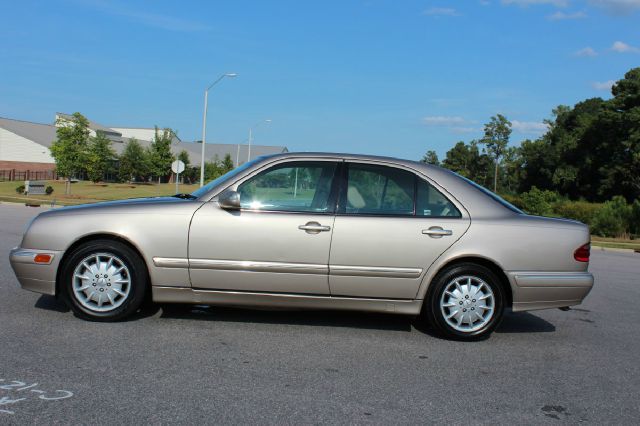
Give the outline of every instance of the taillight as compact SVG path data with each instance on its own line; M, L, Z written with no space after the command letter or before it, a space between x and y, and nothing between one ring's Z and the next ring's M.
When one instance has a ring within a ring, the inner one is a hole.
M582 246L575 250L574 254L574 258L576 261L583 262L589 262L590 252L590 245L589 243Z

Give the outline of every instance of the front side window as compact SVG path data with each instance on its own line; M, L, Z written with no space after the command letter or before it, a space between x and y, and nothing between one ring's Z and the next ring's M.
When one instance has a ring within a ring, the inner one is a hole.
M239 185L240 200L241 208L251 210L299 212L333 213L335 203L330 200L332 185L336 167L336 163L330 162L297 162L277 165L253 177Z
M460 211L441 193L435 187L413 173L401 169L384 166L352 163L347 166L346 183L341 191L340 212L348 214L432 217L461 217Z

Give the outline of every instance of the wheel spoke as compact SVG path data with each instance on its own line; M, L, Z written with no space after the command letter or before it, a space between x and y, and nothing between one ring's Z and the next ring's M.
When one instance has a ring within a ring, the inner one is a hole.
M460 332L468 333L480 330L488 324L493 317L494 311L494 294L490 285L477 276L471 275L464 275L452 278L441 293L440 302L440 308L444 319L447 324L454 329ZM466 312L462 312L464 307Z
M72 294L76 301L85 308L94 312L106 312L111 311L122 305L128 299L129 293L133 291L131 274L125 263L114 254L102 252L95 252L78 262L71 278L71 288Z

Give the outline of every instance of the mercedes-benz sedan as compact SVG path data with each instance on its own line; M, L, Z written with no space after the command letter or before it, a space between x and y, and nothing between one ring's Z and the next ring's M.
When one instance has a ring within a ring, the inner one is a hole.
M573 306L582 302L594 283L588 269L590 236L587 226L576 221L529 216L482 187L450 171L422 163L382 157L318 153L289 153L255 159L215 180L191 194L101 203L56 209L39 214L28 226L20 246L11 251L10 262L23 288L60 297L81 318L104 321L121 320L137 311L147 296L154 301L222 305L374 311L416 316L446 336L472 340L493 331L507 308L517 311Z

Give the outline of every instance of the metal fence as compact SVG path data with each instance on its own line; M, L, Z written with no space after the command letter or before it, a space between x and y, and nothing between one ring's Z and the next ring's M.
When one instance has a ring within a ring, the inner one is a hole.
M37 180L57 180L57 174L53 171L36 171L24 170L6 169L4 170L0 170L0 181L14 181Z

